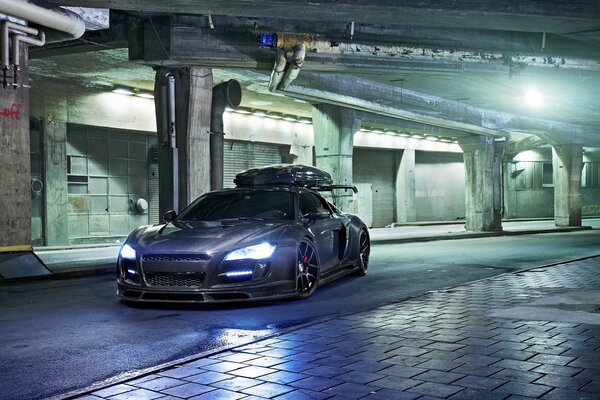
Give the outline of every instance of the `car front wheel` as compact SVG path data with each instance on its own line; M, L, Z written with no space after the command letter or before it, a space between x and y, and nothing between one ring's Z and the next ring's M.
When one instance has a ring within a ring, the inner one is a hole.
M308 241L303 241L298 245L296 265L296 290L299 298L305 298L311 296L315 291L318 285L319 277L319 262L317 253L313 244Z
M368 234L365 230L362 230L360 235L359 242L358 264L358 268L354 273L359 276L363 276L367 274L368 265L369 261L370 249L370 240Z

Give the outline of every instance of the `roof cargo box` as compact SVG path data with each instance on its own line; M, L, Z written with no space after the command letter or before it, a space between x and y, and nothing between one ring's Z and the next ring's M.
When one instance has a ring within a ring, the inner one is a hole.
M330 174L314 167L296 164L276 164L263 167L248 169L237 174L234 181L237 187L270 186L296 186L314 188L318 188L331 185L332 181Z

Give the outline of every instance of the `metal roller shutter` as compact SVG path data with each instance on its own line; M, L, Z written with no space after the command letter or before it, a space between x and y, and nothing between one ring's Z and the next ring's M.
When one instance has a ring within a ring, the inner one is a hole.
M224 178L223 180L225 188L235 187L233 180L236 174L245 169L273 164L277 164L282 162L281 149L281 145L228 140L224 140Z

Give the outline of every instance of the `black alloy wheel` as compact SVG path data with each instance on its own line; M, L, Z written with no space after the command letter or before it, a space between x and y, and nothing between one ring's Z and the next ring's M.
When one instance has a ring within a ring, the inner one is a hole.
M307 241L303 241L298 245L296 267L296 290L299 297L304 298L311 296L315 291L318 285L319 277L319 263L317 253L313 244Z
M362 230L360 235L359 242L359 249L358 268L355 273L356 275L363 276L367 274L368 265L370 252L370 240L368 234L365 230Z

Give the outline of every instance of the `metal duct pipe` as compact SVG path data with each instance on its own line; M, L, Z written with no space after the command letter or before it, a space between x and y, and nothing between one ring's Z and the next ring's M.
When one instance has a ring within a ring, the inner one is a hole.
M9 56L9 44L10 40L9 29L19 33L12 33L12 64L14 68L13 79L12 85L16 88L18 84L20 49L19 43L22 42L34 45L42 46L45 42L45 36L43 32L39 32L37 29L9 21L5 21L1 24L0 33L0 65L2 69L2 83L3 87L8 87L8 71L11 64L11 60ZM38 36L38 38L26 36L26 34Z
M293 56L289 66L279 86L279 90L285 90L297 77L303 64L305 56L306 50L304 43L298 43L294 48Z
M181 209L180 202L179 163L179 155L177 146L176 129L176 103L175 78L172 73L168 73L164 76L167 82L167 101L168 133L168 146L171 150L172 164L172 188L173 196L172 198L174 210L178 211Z
M277 49L276 56L274 66L271 74L268 86L269 91L274 92L277 88L283 78L285 69L287 62L285 49Z
M211 190L221 189L223 186L223 142L224 138L223 115L226 107L237 108L241 102L242 95L240 83L236 80L232 80L217 85L213 88L211 114L210 156L210 174Z
M48 43L79 38L85 31L85 22L74 12L58 7L52 5L42 6L35 4L28 0L0 0L0 12L7 15L12 16L49 29L56 32L48 32ZM57 33L51 35L50 33Z

